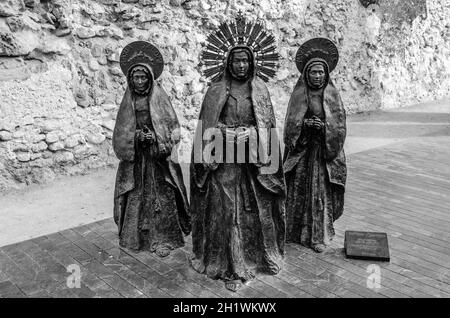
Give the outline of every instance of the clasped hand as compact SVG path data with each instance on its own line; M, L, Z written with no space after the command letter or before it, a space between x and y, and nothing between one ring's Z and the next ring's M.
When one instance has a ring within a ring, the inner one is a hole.
M155 140L155 134L146 126L144 126L144 129L136 131L137 137L140 142L144 142L153 143Z
M323 128L324 126L324 125L323 121L318 118L317 116L314 116L310 118L304 120L305 125L308 127L310 127L319 130Z

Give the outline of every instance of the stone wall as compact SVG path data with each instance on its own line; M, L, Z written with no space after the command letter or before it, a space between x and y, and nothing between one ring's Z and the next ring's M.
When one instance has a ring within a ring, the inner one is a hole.
M193 132L201 101L207 86L198 66L198 58L205 36L227 17L242 9L251 19L262 18L276 35L282 59L276 78L269 83L278 122L282 127L289 96L298 74L293 61L299 44L312 37L325 35L339 46L341 59L332 77L341 92L347 111L353 112L404 106L421 101L432 100L450 95L450 2L435 0L261 0L221 0L14 0L1 0L0 5L0 190L16 188L32 183L49 182L58 174L88 173L89 169L116 163L111 147L111 137L116 112L126 84L118 63L120 51L129 42L140 39L150 41L160 48L165 60L165 69L160 79L170 96L181 123L187 132ZM185 134L185 142L189 145L189 134Z

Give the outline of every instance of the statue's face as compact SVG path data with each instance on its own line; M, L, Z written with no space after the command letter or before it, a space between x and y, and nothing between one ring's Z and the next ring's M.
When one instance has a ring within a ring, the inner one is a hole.
M137 71L132 74L132 79L134 87L137 91L145 91L147 88L149 83L149 79L146 73L140 70Z
M250 62L248 54L245 52L237 52L233 54L231 62L231 67L233 75L238 79L245 79L248 75L249 70L250 66Z
M326 77L325 69L323 65L313 65L309 70L308 74L307 74L310 85L314 88L319 88L323 86L325 81L325 75Z

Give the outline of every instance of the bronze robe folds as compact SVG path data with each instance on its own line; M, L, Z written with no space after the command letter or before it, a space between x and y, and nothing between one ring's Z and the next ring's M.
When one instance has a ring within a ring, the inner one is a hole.
M120 242L121 246L136 250L147 249L153 251L163 248L173 249L184 245L183 233L189 235L191 228L187 197L180 166L170 159L171 151L178 141L179 135L179 122L167 95L161 86L152 80L153 87L150 89L147 107L141 105L136 108L134 91L129 87L126 91L119 109L113 136L113 148L120 161L116 178L114 198L114 219L118 227ZM136 129L141 129L145 123L156 135L157 143L148 148L142 146L135 138ZM159 149L162 144L166 150L164 154L159 153ZM151 71L151 68L145 65Z
M199 142L202 147L194 147L191 168L191 197L193 253L192 265L198 271L213 279L236 280L246 281L252 278L257 271L275 274L281 269L284 252L285 230L285 212L284 208L285 184L280 153L278 170L272 174L262 174L260 165L252 163L218 163L208 167L203 161L197 162L206 143L202 138L204 131L219 125L246 126L256 124L258 128L275 128L275 118L268 90L262 80L256 77L249 80L251 98L242 104L247 110L247 103L251 104L252 111L239 110L243 116L240 123L235 121L236 113L231 108L235 107L235 100L230 101L230 77L228 73L220 80L211 84L204 99L200 113L195 142Z
M288 198L286 202L287 222L287 241L299 243L309 246L317 244L323 244L327 245L334 235L333 223L343 214L345 184L347 172L343 147L346 135L346 115L340 96L330 79L319 96L313 96L303 76L301 76L290 98L285 124L284 137L285 146L284 167L288 192ZM325 125L324 129L318 131L303 124L303 120L313 115L319 115ZM311 108L311 101L322 103L323 111L319 114L314 114Z

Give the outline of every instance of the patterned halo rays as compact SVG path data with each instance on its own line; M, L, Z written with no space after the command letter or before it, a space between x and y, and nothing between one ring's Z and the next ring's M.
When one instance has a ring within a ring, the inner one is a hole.
M225 22L221 24L217 30L209 35L201 55L202 65L206 67L203 73L204 75L214 81L221 77L225 69L229 52L235 47L240 46L246 46L253 52L254 60L255 74L261 78L266 82L275 75L278 65L277 63L280 57L276 50L275 41L274 36L265 30L261 22L254 23L247 21L241 12L239 12L234 22Z

